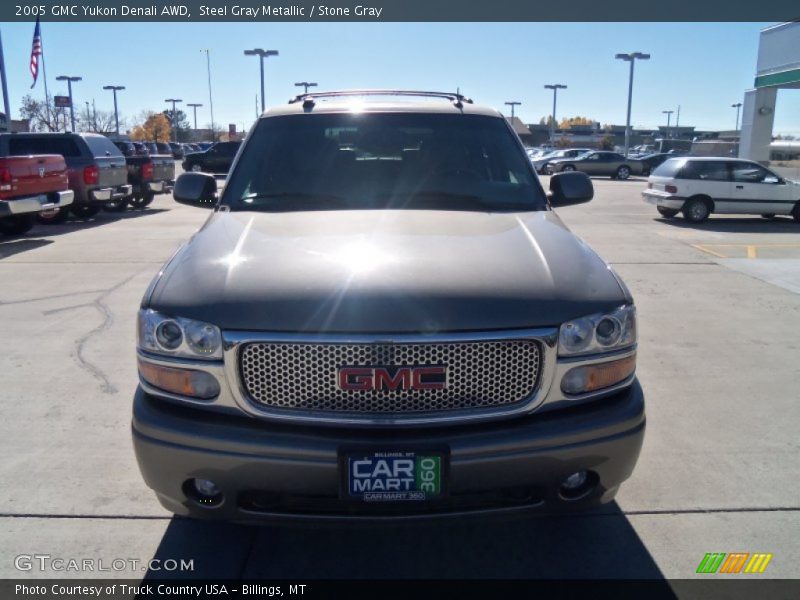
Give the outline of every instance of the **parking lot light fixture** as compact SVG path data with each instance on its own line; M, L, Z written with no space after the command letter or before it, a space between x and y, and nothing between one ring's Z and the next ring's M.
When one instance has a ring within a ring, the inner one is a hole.
M203 106L203 104L199 103L187 103L187 106L192 108L193 110L194 122L194 127L195 133L197 130L197 108Z
M308 88L312 87L316 87L318 84L315 82L308 82L304 81L302 82L298 82L294 84L297 87L304 87L304 94L308 94Z
M662 113L667 115L667 122L665 134L669 139L670 135L670 129L671 115L676 111L670 110L663 110Z
M243 55L252 56L259 56L261 84L261 108L262 114L265 110L265 96L264 92L265 88L264 79L264 58L271 56L278 56L279 52L276 50L264 50L260 48L256 48L251 50L245 50Z
M120 86L108 85L103 87L104 90L109 90L113 91L114 103L115 125L115 130L117 138L120 135L119 130L118 107L117 100L117 91L125 90L125 86Z
M62 76L64 75L55 77L57 81L67 81L68 87L68 95L70 99L70 112L71 126L73 133L76 128L75 123L74 110L74 106L72 92L72 83L82 81L82 77L78 76Z
M740 101L739 103L735 103L731 105L732 108L736 108L736 114L735 131L739 131L739 124L740 108L742 107L742 103Z
M568 85L558 84L545 84L544 89L553 89L553 107L550 128L550 140L552 144L555 135L556 119L557 95L558 89L567 89Z
M172 117L170 120L170 124L172 129L173 137L173 141L177 142L177 132L175 127L176 113L176 104L182 102L182 99L168 98L170 99L165 99L165 102L172 103Z
M628 98L625 137L624 154L626 157L629 151L630 139L630 128L633 83L634 75L634 65L636 60L650 60L650 54L639 52L631 53L619 53L615 55L615 59L622 60L630 63L629 72Z
M521 102L517 101L506 101L505 104L511 107L511 118L512 120L515 116L515 106L521 105Z

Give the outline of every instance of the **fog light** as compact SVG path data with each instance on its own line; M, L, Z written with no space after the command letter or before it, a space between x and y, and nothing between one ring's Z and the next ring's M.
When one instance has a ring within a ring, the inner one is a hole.
M562 484L562 488L566 490L574 490L580 487L585 484L588 475L586 471L580 471L575 473L574 473L567 477Z
M177 394L206 400L216 397L220 392L220 388L216 378L206 372L187 369L182 369L163 366L144 361L140 357L138 363L139 373L146 382L162 390Z
M615 385L631 376L635 370L636 359L634 355L620 360L573 368L564 375L561 382L561 388L564 393L573 395L598 390Z
M559 489L559 494L562 499L570 501L578 500L587 496L595 489L599 481L599 478L596 473L582 470L571 474L564 479Z
M224 498L222 491L213 481L201 478L187 479L183 486L183 490L186 496L201 506L214 507L221 505Z

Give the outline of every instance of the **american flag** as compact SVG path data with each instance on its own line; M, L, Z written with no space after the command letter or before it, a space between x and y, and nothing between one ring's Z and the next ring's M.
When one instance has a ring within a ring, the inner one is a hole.
M32 47L30 59L30 69L33 79L32 88L36 85L39 68L39 58L42 54L42 47L39 18L37 17L35 28L33 36Z

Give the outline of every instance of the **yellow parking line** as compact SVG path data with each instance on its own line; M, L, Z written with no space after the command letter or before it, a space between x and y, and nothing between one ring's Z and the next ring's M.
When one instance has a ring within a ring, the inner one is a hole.
M692 244L692 247L717 257L722 258L727 258L727 256L711 250L707 248L702 245L696 244Z
M755 245L748 245L747 248L747 257L748 259L752 259L757 258L757 250L756 252L757 246Z

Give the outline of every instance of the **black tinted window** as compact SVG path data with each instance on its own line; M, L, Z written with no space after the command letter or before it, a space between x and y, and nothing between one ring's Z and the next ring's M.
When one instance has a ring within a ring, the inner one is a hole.
M681 159L668 159L657 167L652 173L653 176L672 178L676 178L685 161Z
M681 179L695 179L711 181L729 181L730 177L727 163L724 161L687 161L679 176Z
M156 145L159 152L163 154L170 154L172 153L172 149L170 145L171 144L163 143L157 143Z
M94 157L103 157L107 156L116 157L122 156L120 150L107 138L103 136L86 136L84 138Z
M234 156L238 150L239 144L237 143L221 143L216 146L219 153L224 156Z
M544 208L545 200L540 186L531 171L529 161L501 119L482 116L392 113L359 115L346 113L290 116L264 119L257 126L228 182L223 201L235 210L301 210L305 208L428 208L471 210L535 210Z
M57 154L67 157L79 157L81 154L79 147L73 139L57 136L49 137L15 137L10 138L9 145L9 150L11 155L17 156L33 154Z

